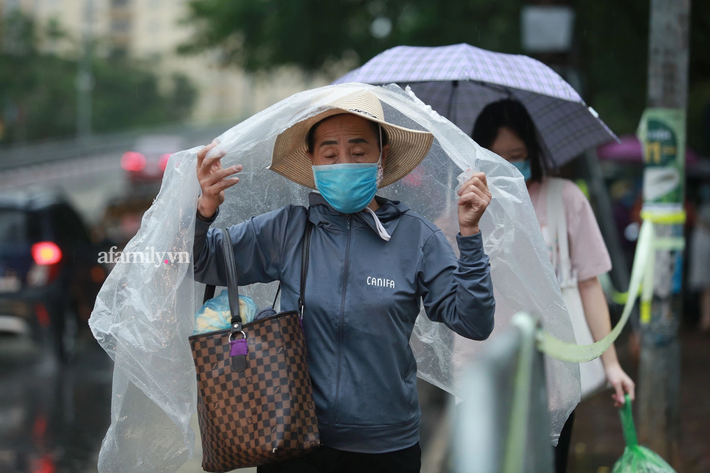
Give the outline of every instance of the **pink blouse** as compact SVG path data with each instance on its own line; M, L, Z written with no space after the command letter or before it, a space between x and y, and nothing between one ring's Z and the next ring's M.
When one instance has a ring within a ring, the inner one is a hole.
M573 272L577 273L577 280L581 282L598 276L609 271L612 267L611 260L590 204L578 186L571 181L565 180L563 190L563 195L567 225L570 256ZM541 183L532 183L529 187L529 194L548 249L552 246L547 232L547 181L545 180Z

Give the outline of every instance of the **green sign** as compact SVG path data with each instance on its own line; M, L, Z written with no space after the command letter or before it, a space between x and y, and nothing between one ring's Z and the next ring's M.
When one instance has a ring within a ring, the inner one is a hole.
M665 207L682 205L684 197L685 165L685 109L649 108L644 111L637 133L643 147L644 157L644 206L656 206Z

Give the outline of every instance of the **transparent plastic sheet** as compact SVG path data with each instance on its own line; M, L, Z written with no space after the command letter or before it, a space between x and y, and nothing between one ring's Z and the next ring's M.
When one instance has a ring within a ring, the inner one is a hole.
M492 153L479 147L461 130L417 99L412 92L393 85L382 87L346 83L302 92L280 102L218 136L218 148L226 151L222 166L243 164L239 184L228 191L215 226L223 228L288 204L306 205L308 190L266 169L270 162L276 136L293 124L323 111L324 103L367 88L382 101L386 119L393 124L431 131L437 140L420 166L404 179L379 191L380 195L401 201L442 228L456 251L455 236L458 231L456 197L457 177L469 168L486 172L493 199L481 222L485 249L490 258L497 305L494 338L508 325L514 313L522 310L542 315L544 329L563 341L574 342L574 336L523 179L514 167ZM123 252L187 252L189 258L162 264L118 263L102 287L90 320L92 333L115 362L111 423L99 456L99 472L173 472L192 455L195 437L188 424L196 408L196 380L187 337L192 333L195 313L200 308L203 285L194 282L191 256L199 185L195 174L197 147L171 155L158 197L143 217L141 228ZM431 323L422 312L419 317L411 341L418 365L419 377L456 395L461 372L483 342L474 342L455 335L442 324ZM547 380L554 444L566 419L579 401L579 365L546 359ZM260 309L271 305L277 284L256 284L240 291L253 299Z

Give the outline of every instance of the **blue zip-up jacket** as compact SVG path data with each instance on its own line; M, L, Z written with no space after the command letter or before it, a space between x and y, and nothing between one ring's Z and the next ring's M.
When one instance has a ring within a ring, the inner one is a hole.
M322 444L341 450L368 453L383 453L410 447L419 441L420 410L416 384L417 367L409 342L422 300L429 319L443 323L462 336L477 340L485 340L493 330L495 305L488 258L484 253L481 234L457 238L460 254L459 260L444 235L437 227L398 202L376 197L380 207L375 213L392 239L385 242L378 234L373 216L366 212L347 215L334 210L319 194L311 193L309 208L290 205L227 228L233 241L239 285L281 281L281 310L296 310L300 287L301 251L307 217L314 225L305 293L304 326L310 370ZM194 279L203 283L225 286L226 278L221 248L222 230L208 227L216 216L208 220L196 219L194 248Z

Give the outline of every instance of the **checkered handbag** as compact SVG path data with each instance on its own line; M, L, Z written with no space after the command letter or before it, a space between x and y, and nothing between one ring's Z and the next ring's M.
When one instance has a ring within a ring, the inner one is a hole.
M320 443L311 382L307 363L305 339L302 327L303 299L308 262L308 250L312 225L308 222L302 253L301 286L298 311L286 311L242 325L239 310L237 277L232 245L228 232L223 232L223 252L226 266L228 298L232 317L230 329L189 336L198 382L198 399L197 410L203 450L203 470L211 472L224 472L239 468L251 467L288 459L304 454L318 447ZM205 293L205 301L214 295L214 286L207 286Z

